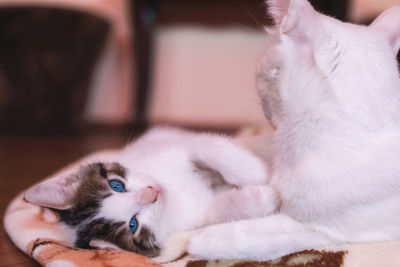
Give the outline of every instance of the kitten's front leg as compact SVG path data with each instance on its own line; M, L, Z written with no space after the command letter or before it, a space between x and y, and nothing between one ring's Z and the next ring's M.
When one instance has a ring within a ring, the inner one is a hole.
M279 193L270 186L266 185L251 185L238 188L236 188L219 196L214 202L209 212L208 219L208 224L212 224L236 220L263 217L271 214L279 207L280 201Z
M196 234L190 239L187 249L188 252L200 259L234 259L243 258L259 260L270 260L295 252L313 248L323 245L332 244L334 240L325 235L307 227L285 215L274 215L259 219L239 221L229 223L210 226Z
M269 164L246 149L236 144L227 138L214 136L212 139L202 137L197 139L193 144L192 159L195 164L195 168L199 171L204 170L212 170L228 184L239 186L267 184L270 179L271 170Z

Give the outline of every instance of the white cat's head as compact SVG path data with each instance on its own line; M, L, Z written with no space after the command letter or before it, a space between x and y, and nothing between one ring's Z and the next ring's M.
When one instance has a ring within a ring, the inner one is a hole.
M336 113L342 112L349 119L357 117L360 123L370 123L376 120L383 120L390 123L398 119L400 103L400 82L396 56L400 47L400 7L394 7L384 12L369 26L357 25L343 22L315 11L307 0L267 0L267 4L276 24L268 28L269 42L265 55L260 65L257 77L257 87L266 116L276 127L288 117L304 114L312 110L319 110L323 112L333 107Z
M75 246L83 248L109 248L129 250L150 257L158 256L165 240L169 235L179 232L191 230L201 227L208 223L207 218L208 211L217 193L233 187L223 182L226 176L237 185L244 183L263 183L267 176L262 162L247 151L239 147L227 138L210 134L197 134L178 130L161 128L150 131L132 144L106 159L97 159L81 166L74 167L54 177L39 183L26 192L25 199L31 203L55 210L60 216L60 220L71 228L71 235L75 235Z

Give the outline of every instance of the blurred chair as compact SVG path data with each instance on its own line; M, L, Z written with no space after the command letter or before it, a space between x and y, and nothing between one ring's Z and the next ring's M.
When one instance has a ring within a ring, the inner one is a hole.
M125 0L101 0L97 1L83 0L0 0L0 131L41 132L66 132L78 129L88 120L97 121L108 120L117 123L131 117L132 85L130 80L132 75L131 40L131 31Z

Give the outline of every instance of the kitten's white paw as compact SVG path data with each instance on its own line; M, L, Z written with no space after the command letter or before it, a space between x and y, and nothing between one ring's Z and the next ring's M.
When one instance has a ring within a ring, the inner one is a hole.
M213 207L209 212L209 225L217 223L227 222L235 220L239 220L264 217L270 215L275 211L276 211L280 204L280 197L276 190L267 185L249 185L240 188L236 188L223 194L217 198Z
M228 234L229 229L223 229L226 227L220 227L220 225L216 225L214 226L210 226L192 236L187 246L187 252L192 255L199 259L211 260L224 259L232 259L240 257L232 247L229 241L230 237L229 232Z
M238 186L255 185L265 184L269 182L271 172L268 165L261 160L251 155L252 156L245 154L241 156L236 155L235 161L232 161L232 166L223 173L225 180L230 183Z
M165 263L173 261L177 259L183 255L186 251L186 248L190 238L196 231L189 231L185 232L182 232L174 234L168 237L165 241L162 248L161 255L152 259L153 260L160 263Z
M46 267L76 267L76 265L69 261L65 260L55 260L57 261L53 261L47 264L46 263Z
M238 189L235 193L230 195L230 202L235 209L241 212L243 218L252 218L264 216L268 215L275 211L279 205L280 201L279 194L272 187L265 185L249 185Z

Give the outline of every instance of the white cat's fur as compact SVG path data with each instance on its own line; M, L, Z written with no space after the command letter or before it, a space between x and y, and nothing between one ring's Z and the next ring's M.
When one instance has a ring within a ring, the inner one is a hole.
M165 241L171 234L196 229L212 223L224 222L234 219L243 219L270 213L274 211L279 199L269 186L254 186L265 184L269 175L263 162L228 138L212 134L201 134L170 128L155 128L125 148L101 158L92 158L90 162L116 162L127 169L127 176L123 179L114 174L109 180L116 179L124 182L126 191L121 193L110 191L112 195L103 199L96 215L85 220L81 225L69 227L71 237L75 236L78 230L97 218L119 222L126 222L125 228L129 229L128 224L134 214L139 222L139 233L142 226L146 226L154 236L157 246L162 247ZM59 210L68 210L77 197L77 190L81 185L82 178L79 173L79 165L63 173L57 175L36 185L26 192L25 199L34 204ZM240 186L240 189L223 186L216 189L209 185L210 180L220 177L205 177L203 176L222 176L228 185ZM90 245L96 247L118 248L105 240L91 240ZM200 170L194 163L201 163ZM77 240L70 240L72 246ZM266 205L255 205L260 202Z
M394 7L384 12L369 27L345 23L316 12L307 0L268 0L276 25L267 29L270 39L266 53L258 71L258 89L266 115L276 128L273 140L275 151L271 185L277 189L282 199L279 213L262 218L212 226L193 236L188 244L188 251L201 258L214 259L246 258L261 259L271 259L293 252L328 244L348 242L368 242L400 239L400 79L396 58L400 45L400 7Z

